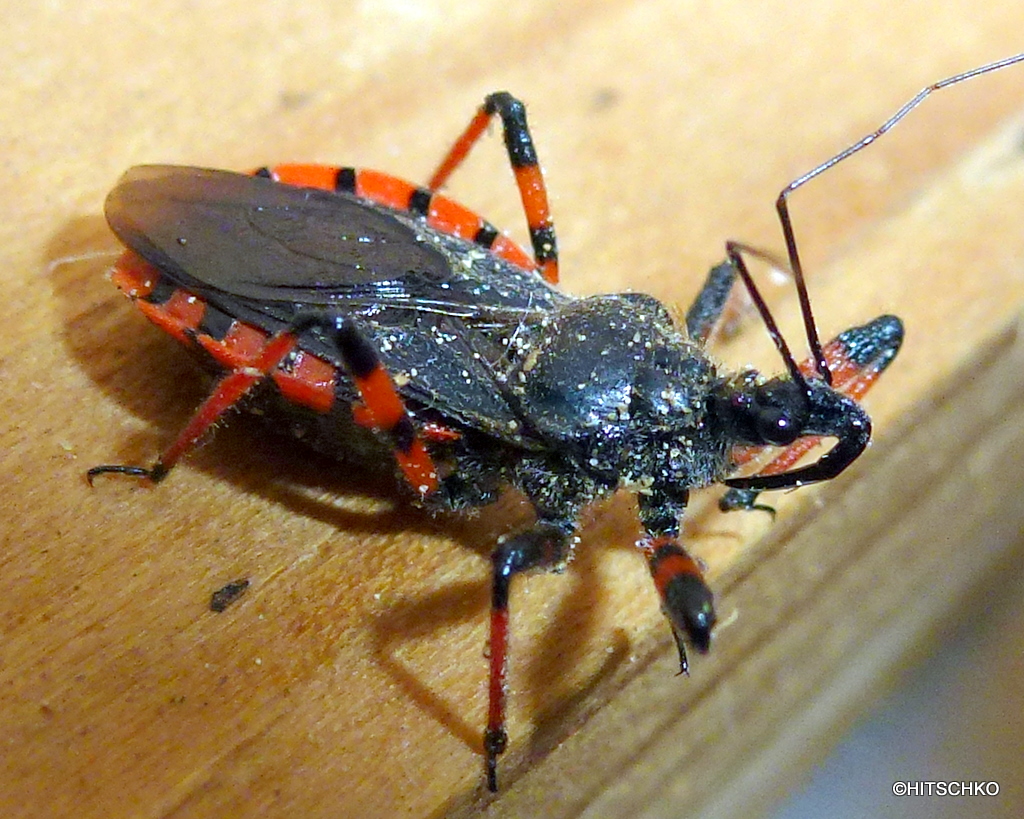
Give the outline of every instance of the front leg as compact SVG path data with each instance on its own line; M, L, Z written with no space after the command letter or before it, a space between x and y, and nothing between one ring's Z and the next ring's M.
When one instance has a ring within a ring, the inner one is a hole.
M677 496L657 490L648 495L638 495L639 513L646 535L639 545L647 559L654 582L662 602L662 609L669 621L680 656L681 673L688 673L686 645L690 645L702 653L706 653L710 645L711 633L716 621L712 594L697 563L679 543L679 521L686 506L687 492Z
M884 315L869 322L845 331L824 345L823 352L834 380L833 387L839 392L857 401L861 400L896 357L903 340L903 324L897 317ZM805 436L786 447L755 474L759 476L777 475L788 471L805 455L818 445L820 438L816 436ZM737 486L740 481L729 479L724 482L730 487L718 502L721 511L763 511L775 516L774 508L756 502L761 490ZM734 462L738 467L757 456L758 448L746 448L739 452L734 452ZM809 375L815 365L810 358L800 363L800 370Z
M687 334L693 340L705 345L722 320L737 278L737 272L732 263L727 260L711 269L701 290L688 310L685 319Z

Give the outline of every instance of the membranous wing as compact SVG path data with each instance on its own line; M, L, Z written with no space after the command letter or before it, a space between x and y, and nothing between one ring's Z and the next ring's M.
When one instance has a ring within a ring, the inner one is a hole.
M515 418L494 384L494 368L507 351L502 343L515 328L567 299L535 274L508 263L469 242L432 230L411 216L370 205L352 195L292 186L232 172L173 166L139 166L128 171L108 196L105 213L113 231L125 244L181 286L200 296L214 309L272 333L288 327L298 316L317 313L332 317L355 316L376 341L388 370L403 376L403 395L467 422L506 425ZM304 332L299 342L303 348L340 366L335 346L323 330L316 328Z

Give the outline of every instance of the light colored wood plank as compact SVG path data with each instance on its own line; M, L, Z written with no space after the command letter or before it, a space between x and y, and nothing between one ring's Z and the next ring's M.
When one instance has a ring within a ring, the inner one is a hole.
M777 247L771 202L781 184L877 123L925 82L1015 51L1024 10L873 2L817 3L813 12L786 4L595 3L534 1L515 5L304 3L282 13L280 4L227 2L188 8L161 1L118 11L96 2L23 8L4 16L0 105L8 195L0 199L3 299L0 342L4 548L0 556L0 710L5 752L0 765L0 807L5 815L436 815L470 805L479 794L488 551L498 533L522 516L513 503L470 523L427 520L357 476L338 475L240 420L154 492L111 481L90 492L81 475L93 463L147 459L174 433L203 394L187 359L120 300L101 275L115 246L100 218L102 195L125 166L148 160L240 167L286 159L352 162L422 178L486 91L506 86L527 100L553 194L568 288L579 293L635 287L684 306L728 236ZM950 552L1006 500L984 460L1005 440L1001 477L1020 467L1002 427L961 410L944 423L943 404L962 394L989 413L1015 407L1008 340L1021 303L1021 167L1012 136L957 177L942 170L1019 106L1024 79L1008 72L942 96L871 154L800 195L794 205L819 319L826 333L887 310L901 313L911 332L901 360L870 399L879 437L864 465L835 485L782 498L779 526L763 541L764 520L722 521L697 505L690 532L732 623L688 682L672 676L664 627L642 563L629 548L635 529L629 504L620 500L593 511L579 558L566 576L533 578L517 587L511 735L500 813L542 803L547 814L655 807L666 786L663 748L679 746L685 763L670 787L699 807L750 767L796 706L776 703L779 664L799 662L801 640L845 645L820 622L880 567L933 531L926 525L952 485L940 475L967 460L965 482L982 494L948 533ZM484 146L452 187L459 197L516 231L521 220L497 144ZM204 610L211 590L240 575L254 580L249 595L221 617ZM784 702L826 689L825 649L805 653L807 681ZM741 361L763 354L756 327L722 356ZM631 783L630 770L646 770L647 788L623 797L612 773ZM877 618L894 592L880 583L877 604L860 603ZM928 577L925 562L903 569L915 589ZM873 526L862 521L877 497L886 502ZM782 289L772 295L792 326L791 306ZM923 474L927 493L899 491ZM636 760L619 757L647 732Z

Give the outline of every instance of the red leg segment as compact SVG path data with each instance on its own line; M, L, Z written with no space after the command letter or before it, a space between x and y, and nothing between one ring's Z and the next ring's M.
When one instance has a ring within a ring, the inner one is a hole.
M487 726L483 738L488 788L493 792L497 790L497 760L507 747L507 733L505 727L505 687L508 653L509 597L511 580L516 574L535 569L556 568L564 563L567 535L563 529L552 524L538 523L534 528L513 537L499 544L492 555L493 571L490 649L489 702Z
M514 172L529 230L536 266L545 280L553 284L558 282L558 259L556 235L550 212L546 190L536 152L526 119L525 108L521 102L505 92L498 92L488 96L464 132L456 141L442 161L428 183L429 190L434 191L444 185L482 135L492 117L498 115L502 121L507 152Z
M656 589L662 601L662 608L670 623L679 654L681 673L688 674L687 641L702 654L709 649L712 630L716 621L712 596L698 564L679 544L675 536L651 537L639 544L647 560Z
M396 460L408 483L423 497L436 491L439 481L435 466L422 440L417 434L395 385L372 345L353 322L345 320L338 329L337 339L339 350L360 394L363 406L355 414L356 422L387 435L392 446Z
M226 411L234 406L257 384L280 365L295 348L297 341L296 335L290 331L283 331L272 337L258 354L245 366L228 373L219 381L211 395L203 403L177 438L152 467L147 468L118 465L102 465L90 469L87 474L90 481L98 474L116 473L148 478L152 482L156 483L163 479L182 456L196 445L201 438L210 430Z
M133 300L150 320L185 344L202 348L221 366L228 370L183 430L153 466L103 465L90 469L87 474L90 483L96 475L112 473L125 474L158 482L222 417L266 377L272 377L285 398L320 412L329 412L333 407L337 375L335 365L297 349L299 332L312 324L335 324L329 316L306 316L287 330L268 338L262 331L235 320L223 335L211 336L206 327L207 305L204 300L179 287L132 253L126 253L118 263L113 274L116 285ZM415 430L393 382L384 369L371 345L349 321L336 330L339 350L363 402L352 409L357 423L388 436L397 462L407 481L423 497L437 490L437 472L423 442ZM433 430L437 439L450 440L459 433L449 430Z

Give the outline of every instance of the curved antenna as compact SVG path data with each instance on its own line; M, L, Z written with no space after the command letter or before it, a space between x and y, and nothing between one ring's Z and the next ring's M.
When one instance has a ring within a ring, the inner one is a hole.
M819 374L831 385L831 375L813 317L788 207L788 198L795 191L822 173L863 149L890 130L934 92L990 72L1024 61L1024 52L942 79L924 88L904 105L878 128L829 159L793 180L780 193L776 201L776 208L784 236L790 268L796 285L810 351Z

